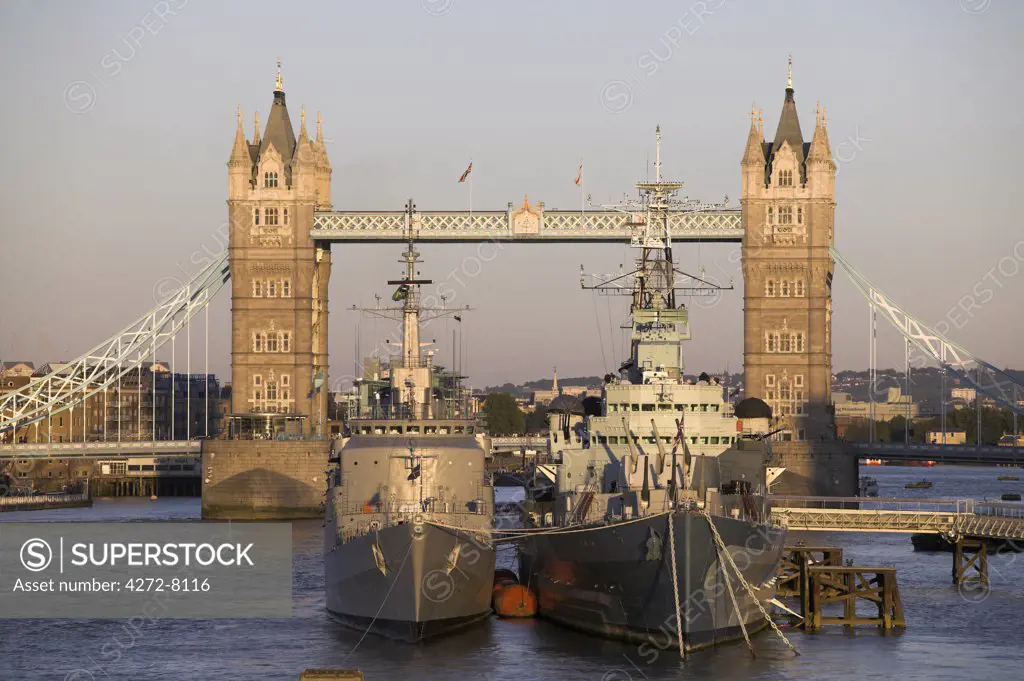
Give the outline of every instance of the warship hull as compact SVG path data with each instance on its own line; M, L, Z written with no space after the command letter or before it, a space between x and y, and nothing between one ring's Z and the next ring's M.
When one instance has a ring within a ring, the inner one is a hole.
M648 644L659 649L678 648L677 620L667 513L642 519L622 521L581 531L545 534L525 540L520 550L522 575L537 589L540 616L569 627L608 638ZM744 578L756 590L753 598L729 570L729 578L738 606L733 605L707 519L697 512L677 511L674 518L677 578L684 650L695 650L742 637L741 620L750 633L767 625L757 605L774 597L774 578L782 553L786 532L783 528L724 517L714 517L715 526Z
M406 523L383 528L377 532L355 537L325 553L325 574L328 611L340 622L350 627L402 641L417 642L450 633L489 616L495 561L493 548L466 536L425 522L421 524Z

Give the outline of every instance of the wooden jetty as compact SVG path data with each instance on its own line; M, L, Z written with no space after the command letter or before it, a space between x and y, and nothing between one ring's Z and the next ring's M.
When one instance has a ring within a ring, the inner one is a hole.
M354 669L339 669L317 668L310 668L302 672L298 681L364 681L364 676L361 671Z
M841 566L843 553L842 548L834 546L811 546L798 544L794 546L786 546L783 552L776 584L776 594L781 597L799 597L804 590L801 585L801 575L806 576L805 568L809 565L826 565Z
M841 547L795 545L785 547L775 590L779 596L793 596L799 600L801 624L806 631L818 631L826 625L835 624L847 626L873 625L886 632L896 628L906 629L906 621L898 588L895 567L871 567L844 565ZM858 611L857 604L870 604L869 615ZM842 606L841 615L833 612L838 605Z
M849 626L873 625L886 632L896 628L906 629L906 621L896 579L896 567L837 566L813 565L806 568L809 586L801 600L804 628L809 631L816 631L829 624ZM874 612L869 615L858 613L857 607L860 602L874 606ZM842 604L842 614L826 613L826 607Z

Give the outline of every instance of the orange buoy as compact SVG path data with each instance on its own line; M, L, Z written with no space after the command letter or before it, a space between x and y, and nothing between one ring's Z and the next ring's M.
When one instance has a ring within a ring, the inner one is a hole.
M494 608L499 617L510 618L528 618L535 617L537 613L537 600L533 592L525 586L517 584L510 584L502 587L494 595Z
M497 584L503 581L508 581L512 583L518 583L518 578L515 572L508 569L497 569L494 574L494 583Z
M497 582L493 585L491 602L493 607L497 595L504 587L516 584L516 582L506 579Z

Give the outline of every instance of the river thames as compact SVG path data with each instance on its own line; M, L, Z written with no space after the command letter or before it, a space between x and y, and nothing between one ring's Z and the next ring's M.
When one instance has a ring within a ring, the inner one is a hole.
M851 635L838 626L814 635L783 629L802 654L795 658L769 630L754 637L757 659L752 659L742 643L727 645L680 660L674 650L638 652L637 646L595 639L539 620L490 620L475 629L421 646L400 644L345 630L330 618L324 606L320 521L293 523L293 617L285 620L163 620L133 630L118 620L0 620L0 679L90 681L94 679L134 681L177 679L209 681L292 680L307 667L351 667L361 669L369 680L544 679L609 681L644 679L712 678L718 681L760 680L983 679L1018 678L1024 659L1024 553L990 557L991 591L983 598L961 595L951 581L951 553L914 553L908 534L791 535L791 540L842 545L845 557L863 565L896 565L909 630L883 637L872 628L861 628ZM879 480L880 496L997 499L1004 492L1022 490L1024 482L995 480L1008 469L955 467L935 468L874 467L861 470ZM70 521L199 520L199 499L98 500L92 509L5 513L1 522ZM904 490L905 484L925 477L935 483L931 490Z

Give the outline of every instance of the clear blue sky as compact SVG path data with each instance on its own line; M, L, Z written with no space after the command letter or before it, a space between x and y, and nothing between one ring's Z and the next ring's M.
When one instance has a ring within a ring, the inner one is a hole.
M239 103L247 116L269 110L276 58L281 58L293 122L301 104L323 112L337 209L400 209L409 196L423 209L465 209L469 192L455 181L470 159L474 161L474 209L499 209L527 194L553 208L576 208L580 197L573 182L580 157L586 162L586 188L598 203L618 197L644 174L655 123L663 125L666 172L686 182L688 194L711 200L738 196L742 154L752 101L765 110L765 129L773 133L784 94L787 54L793 53L796 97L807 136L818 100L828 107L831 140L839 158L837 244L866 274L928 322L953 319L950 336L997 364L1023 366L1024 229L1020 226L1020 168L1024 160L1021 77L1024 5L1006 0L932 0L928 2L661 2L416 0L370 3L162 2L77 3L6 1L0 10L3 145L0 357L41 361L76 356L152 306L152 287L161 277L178 276L197 249L217 250L226 216L226 167ZM609 272L630 256L624 246L509 246L460 290L457 302L479 308L466 318L468 368L476 385L540 377L557 364L561 375L597 374L621 360L618 335L609 339L609 304L578 288L579 266ZM739 284L714 308L693 310L695 338L686 348L690 371L741 367L742 292L731 245L680 248L681 264ZM397 269L398 246L335 247L331 292L332 373L351 371L356 317L344 308L368 303ZM866 366L866 305L840 276L835 297L834 362L836 370ZM474 246L424 246L424 273L442 281L474 253ZM229 362L227 296L216 304L210 351L215 371L226 375ZM886 335L879 363L902 363L902 348ZM610 306L612 326L624 319L625 299ZM363 351L372 345L374 329L362 323ZM437 332L441 356L451 356L447 336Z

